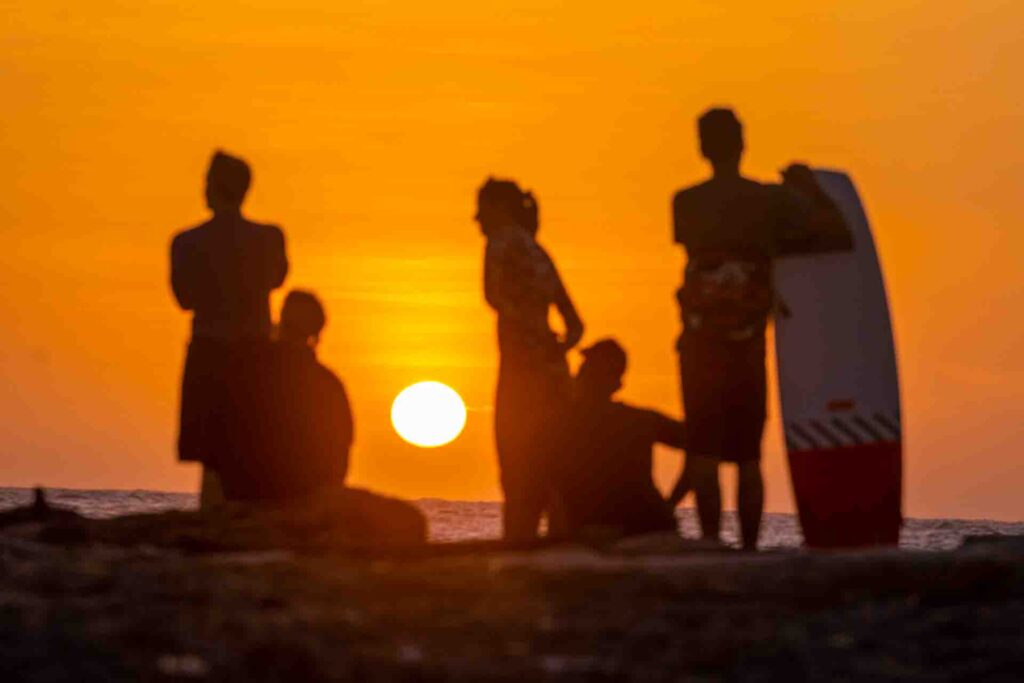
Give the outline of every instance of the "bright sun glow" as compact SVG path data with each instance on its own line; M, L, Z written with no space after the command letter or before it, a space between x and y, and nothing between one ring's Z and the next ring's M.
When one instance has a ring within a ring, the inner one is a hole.
M467 415L465 406L460 396L453 389L439 382L427 381L412 385L403 390L395 399L392 406L391 417L396 432L405 440L415 445L427 448L441 446L454 440L462 431L465 425Z

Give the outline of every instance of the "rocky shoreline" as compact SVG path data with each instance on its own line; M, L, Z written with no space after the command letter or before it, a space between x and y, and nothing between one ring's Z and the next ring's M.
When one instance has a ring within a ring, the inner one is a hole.
M250 533L246 548L222 524L181 512L100 521L69 518L8 520L0 534L0 675L11 681L212 681L655 680L978 680L1019 680L1024 656L1024 538L976 539L954 552L760 553L716 552L686 544L664 548L555 546L515 550L493 543L430 545L415 551L375 553L331 543L288 545L289 533Z

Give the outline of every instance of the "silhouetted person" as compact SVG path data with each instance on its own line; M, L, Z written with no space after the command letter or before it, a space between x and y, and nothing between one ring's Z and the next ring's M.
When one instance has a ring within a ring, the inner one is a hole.
M171 248L171 285L181 308L193 312L192 333L183 374L178 452L180 460L204 462L202 499L216 498L216 477L211 475L209 464L222 446L222 428L225 406L223 391L226 369L233 356L251 351L268 341L271 329L269 293L282 284L288 269L283 232L275 226L257 224L242 216L241 206L250 185L251 171L244 161L217 151L212 158L206 180L206 203L213 213L211 220L174 236Z
M739 467L738 504L744 548L756 549L764 498L760 461L762 434L766 413L765 329L775 301L772 285L772 258L787 253L851 248L852 239L838 209L818 185L809 167L794 163L784 172L782 185L764 184L743 177L739 172L744 145L742 125L730 109L710 109L698 121L701 152L714 169L712 179L676 193L673 204L674 240L685 247L688 256L683 287L678 291L684 328L678 344L684 405L689 436L687 474L669 499L676 505L693 482L704 537L718 539L721 507L718 473L718 461L736 462Z
M314 294L294 290L287 295L281 313L278 340L257 354L237 354L228 382L228 397L232 408L227 417L225 447L216 461L227 501L242 504L251 512L270 511L274 516L286 519L315 536L339 538L352 545L378 547L420 545L427 540L426 516L413 504L345 485L354 433L353 418L345 388L337 376L317 360L316 351L326 320L324 309Z
M496 312L500 365L495 405L495 436L504 496L503 522L505 539L522 540L537 538L540 519L547 511L549 528L558 522L552 516L551 450L559 415L569 402L571 380L565 356L581 339L584 327L551 258L535 239L539 223L536 200L512 181L489 179L479 190L477 220L487 240L484 279L485 299ZM565 323L566 334L562 339L549 327L548 314L554 305Z
M652 410L641 409L613 400L614 394L620 390L627 365L626 353L615 340L605 339L583 351L584 360L575 379L574 396L566 417L559 447L557 473L558 487L566 517L568 534L577 536L598 531L613 535L626 535L661 532L675 532L677 527L672 508L656 488L652 476L653 448L658 442L681 450L686 445L685 424Z
M327 319L323 307L312 293L292 290L286 298L281 313L278 340L256 356L239 355L233 365L228 394L232 411L228 417L227 444L217 459L217 468L228 500L283 500L300 498L342 488L347 474L354 429L350 405L344 386L334 373L318 361L315 351Z

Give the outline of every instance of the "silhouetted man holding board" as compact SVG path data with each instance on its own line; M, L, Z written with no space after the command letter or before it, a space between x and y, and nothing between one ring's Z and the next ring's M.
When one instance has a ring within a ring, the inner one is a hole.
M171 245L171 284L181 308L193 312L192 333L185 364L181 397L181 416L178 445L179 459L204 463L203 499L216 498L216 482L208 470L223 445L223 420L226 408L224 397L225 373L232 358L268 343L272 325L269 304L269 293L282 284L288 269L283 233L278 227L254 223L242 216L241 207L250 185L251 171L245 161L217 151L211 160L206 181L206 203L213 213L212 218L199 226L177 234Z
M712 179L676 193L673 204L674 241L684 246L687 256L683 287L678 292L684 329L678 343L684 404L689 436L687 471L669 500L675 506L685 495L692 480L704 537L718 540L721 509L718 469L719 461L737 462L739 469L738 504L744 548L756 549L763 506L763 482L760 468L761 442L766 413L765 330L776 301L772 284L772 259L786 253L851 249L852 239L838 209L818 185L809 167L795 163L782 172L782 185L762 184L739 174L744 145L742 125L731 109L710 109L698 121L701 152L714 169Z
M660 443L679 449L685 448L685 424L655 411L638 408L613 400L614 395L620 390L627 365L627 354L615 340L605 339L582 351L584 359L575 379L573 399L564 419L557 471L558 490L564 510L568 534L575 536L595 534L618 536L677 531L677 526L672 509L655 486L652 475L654 445Z

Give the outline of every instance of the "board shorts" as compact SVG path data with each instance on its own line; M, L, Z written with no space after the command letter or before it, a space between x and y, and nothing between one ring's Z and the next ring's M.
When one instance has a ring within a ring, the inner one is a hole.
M767 412L766 408L767 392L765 358L766 345L763 333L747 341L736 342L684 331L677 345L680 356L680 369L683 400L689 443L686 453L696 456L712 457L723 461L739 463L757 461L761 458L761 443Z
M188 346L184 366L180 398L180 415L178 441L179 461L208 462L217 451L218 429L224 397L224 375L230 356L230 347L227 342L212 339L194 338Z

